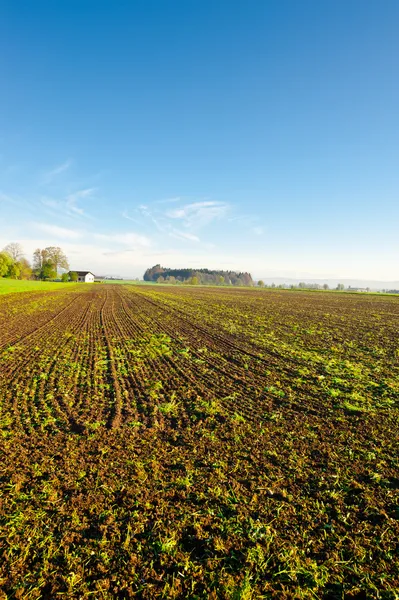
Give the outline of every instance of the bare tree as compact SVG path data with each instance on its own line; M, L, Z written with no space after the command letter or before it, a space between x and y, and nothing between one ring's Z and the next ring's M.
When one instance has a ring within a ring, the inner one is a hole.
M36 272L39 272L42 268L45 262L48 260L47 253L46 249L42 249L44 250L38 248L34 251L33 256L33 267Z
M7 253L12 259L15 262L19 261L23 256L24 254L21 244L13 242L6 245L3 251Z

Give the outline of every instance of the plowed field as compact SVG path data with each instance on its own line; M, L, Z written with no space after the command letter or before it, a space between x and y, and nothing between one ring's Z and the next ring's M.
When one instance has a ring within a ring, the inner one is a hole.
M381 296L207 288L93 285L1 297L0 309L0 598L144 598L236 599L279 598L373 598L394 599L399 597L399 298Z

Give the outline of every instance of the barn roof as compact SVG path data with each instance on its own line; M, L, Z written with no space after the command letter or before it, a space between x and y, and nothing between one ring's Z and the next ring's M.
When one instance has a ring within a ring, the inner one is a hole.
M94 276L94 274L90 271L74 271L72 272L76 272L78 276L82 277L83 276L87 276L85 275L90 274Z

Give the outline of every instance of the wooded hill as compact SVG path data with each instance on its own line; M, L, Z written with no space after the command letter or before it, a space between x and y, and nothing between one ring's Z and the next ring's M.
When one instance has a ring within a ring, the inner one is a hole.
M251 274L232 271L213 270L205 269L189 269L191 268L175 269L165 268L158 264L144 271L144 281L180 283L230 285L241 286L252 286L253 282Z

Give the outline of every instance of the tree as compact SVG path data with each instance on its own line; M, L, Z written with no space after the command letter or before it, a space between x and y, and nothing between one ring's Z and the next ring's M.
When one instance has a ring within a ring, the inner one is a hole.
M191 283L193 285L198 285L199 282L198 277L194 276L193 278L192 276Z
M26 258L21 258L16 264L18 267L20 271L20 276L19 274L20 279L30 279L32 275L32 270L31 266L29 262Z
M61 277L61 281L64 282L64 283L69 281L69 274L67 273L63 273Z
M159 276L156 281L158 282L156 283L163 283L165 280L163 276Z
M46 261L43 265L40 272L40 279L47 280L54 279L57 277L57 273L52 263L48 261Z
M264 287L264 282L261 280L258 281L258 286L260 287Z
M325 283L323 286L324 291L325 290L329 290L329 285Z
M174 276L177 282L190 284L193 277L198 277L198 284L240 285L253 286L253 281L250 273L241 273L230 271L211 270L204 268L200 269L182 268L175 269L165 268L158 264L144 271L144 281L157 281L160 276L168 281Z
M253 285L253 281L251 275L248 273L241 273L240 276L240 278L245 286L251 286Z
M9 268L7 276L11 278L12 279L19 279L20 277L21 272L20 267L18 262L11 262L11 264Z
M78 280L78 276L77 272L73 272L73 271L69 273L69 280L72 282L77 282Z
M37 275L38 274L39 274L42 268L48 257L47 258L47 253L46 249L42 249L44 250L38 248L34 251L33 256L33 268Z
M46 257L47 261L51 263L57 274L60 268L67 270L69 269L69 265L68 260L65 254L60 247L46 247L45 250L47 254Z
M164 268L159 265L161 264L158 264L153 267L146 270L143 277L144 281L155 281L157 280L157 276L161 275L165 270Z
M336 289L340 291L344 290L344 284L340 283L339 282Z
M3 252L6 252L11 258L13 262L17 262L18 261L22 258L24 253L22 247L19 243L10 243L3 248Z
M14 279L29 279L32 274L30 264L26 258L24 258L22 248L19 243L9 243L0 254L0 276L5 276Z
M43 249L36 249L33 254L34 260L34 271L37 276L42 279L43 269L48 273L48 265L50 265L55 273L54 278L56 277L59 269L69 270L69 264L66 255L60 247L47 247Z
M12 260L9 254L8 253L3 251L4 252L0 252L0 277L3 277L8 275L10 266L12 265Z

